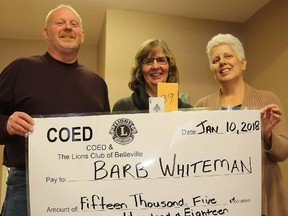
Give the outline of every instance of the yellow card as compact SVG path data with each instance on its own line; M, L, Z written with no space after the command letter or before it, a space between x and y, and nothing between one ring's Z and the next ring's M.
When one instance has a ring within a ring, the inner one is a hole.
M178 110L178 83L158 83L157 90L157 96L160 97L164 97L165 111L165 112L176 111Z

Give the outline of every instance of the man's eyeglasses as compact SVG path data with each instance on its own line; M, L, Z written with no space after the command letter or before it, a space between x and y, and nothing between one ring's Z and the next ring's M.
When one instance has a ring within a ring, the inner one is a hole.
M147 66L151 66L154 62L156 59L156 62L160 65L166 65L168 63L169 59L168 57L158 57L154 58L145 58L142 62L143 65Z

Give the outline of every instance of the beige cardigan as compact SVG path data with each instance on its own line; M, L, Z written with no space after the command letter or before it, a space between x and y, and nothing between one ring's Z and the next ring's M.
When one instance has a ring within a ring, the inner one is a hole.
M272 145L270 149L264 149L264 140L262 139L262 187L262 215L269 216L288 216L288 195L286 194L282 179L281 171L279 167L278 162L284 161L288 156L288 130L284 114L283 114L280 122L273 128L272 135ZM275 94L269 91L258 90L246 84L245 87L245 96L241 107L254 108L261 108L269 104L277 104L283 112L283 109L280 100ZM210 95L209 95L197 101L194 107L207 107L215 109L219 109L221 105L220 103L221 91Z

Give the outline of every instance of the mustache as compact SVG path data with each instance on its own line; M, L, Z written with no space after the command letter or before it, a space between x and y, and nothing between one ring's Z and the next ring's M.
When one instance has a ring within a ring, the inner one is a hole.
M60 33L60 37L69 37L73 38L76 36L69 30L65 30L61 35Z

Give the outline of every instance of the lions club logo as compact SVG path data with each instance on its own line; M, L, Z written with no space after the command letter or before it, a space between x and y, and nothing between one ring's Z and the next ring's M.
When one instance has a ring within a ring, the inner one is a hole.
M123 145L128 144L134 140L134 137L137 132L138 134L138 132L134 124L130 119L125 118L121 118L114 121L112 126L109 132L109 134L111 134L114 141L119 144Z

